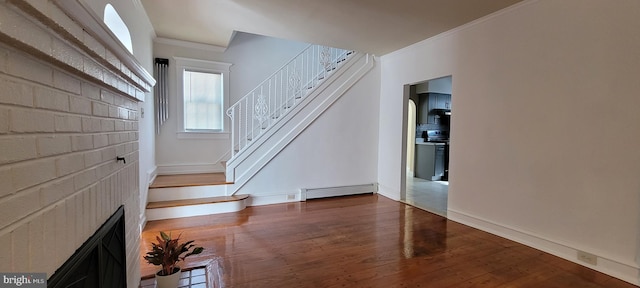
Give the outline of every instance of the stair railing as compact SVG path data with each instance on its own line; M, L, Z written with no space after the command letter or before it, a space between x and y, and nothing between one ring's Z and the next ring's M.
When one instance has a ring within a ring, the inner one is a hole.
M275 124L294 108L302 99L314 90L319 84L330 76L350 56L354 53L353 51L318 45L310 45L257 86L229 108L226 112L231 119L231 157L250 146L257 139L265 133L267 129Z

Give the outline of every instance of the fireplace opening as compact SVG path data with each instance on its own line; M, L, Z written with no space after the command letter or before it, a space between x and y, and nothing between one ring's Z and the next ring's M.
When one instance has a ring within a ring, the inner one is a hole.
M65 288L95 287L97 288L126 287L126 262L124 206L120 206L114 214L59 268L56 271L48 280L48 287Z

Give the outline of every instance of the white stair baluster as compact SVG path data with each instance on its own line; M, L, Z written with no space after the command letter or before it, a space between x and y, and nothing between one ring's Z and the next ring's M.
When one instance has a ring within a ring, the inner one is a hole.
M237 102L229 107L226 114L231 118L230 134L231 133L232 158L254 143L256 139L261 137L271 127L277 123L308 95L318 87L321 81L325 81L329 76L330 72L334 70L354 52L350 51L318 45L310 45Z

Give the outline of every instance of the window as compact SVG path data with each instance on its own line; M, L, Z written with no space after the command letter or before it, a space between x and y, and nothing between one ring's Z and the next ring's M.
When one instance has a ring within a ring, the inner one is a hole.
M229 68L231 64L211 61L174 57L176 65L178 104L178 138L228 138L228 121L224 111L228 108L229 74Z
M184 70L183 75L183 86L184 124L185 130L208 130L223 131L223 105L222 75L218 73L213 73Z
M106 4L104 11L103 21L107 26L120 41L128 50L129 52L133 53L132 42L129 30L125 23L111 4Z

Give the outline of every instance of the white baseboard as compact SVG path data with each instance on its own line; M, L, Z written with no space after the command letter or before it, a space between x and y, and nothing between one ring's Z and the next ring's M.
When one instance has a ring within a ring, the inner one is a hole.
M206 163L202 164L185 164L163 165L158 165L157 174L160 175L165 175L188 174L213 173L224 173L225 171L220 163Z
M305 188L301 189L301 200L304 201L308 199L324 198L329 197L341 196L361 194L370 193L376 193L378 189L376 183L369 184L355 185L334 187L314 188Z
M617 278L635 285L640 285L640 268L634 263L625 263L586 251L578 249L569 245L550 240L515 228L495 223L491 221L472 216L464 213L449 209L447 215L450 220L464 224L514 241L562 258L567 260ZM592 265L582 262L577 259L578 251L583 251L597 256L597 265Z
M387 198L397 201L398 201L402 200L397 196L400 195L400 192L390 187L382 185L378 183L378 185L377 183L378 189L377 194L384 196Z
M141 234L145 227L147 223L146 213L142 213L140 216L140 234Z
M259 195L251 194L247 201L247 206L258 206L276 204L295 202L303 201L310 199L329 197L352 195L370 193L377 193L377 183L372 183L370 184L355 185L336 187L305 189L301 189L297 191L282 192L277 194Z
M151 169L147 170L147 176L148 184L151 185L155 179L158 174L158 166L153 166Z
M289 193L280 194L260 195L251 195L247 200L247 206L258 206L275 204L279 204L293 202L301 202L301 197L300 192L291 192Z

